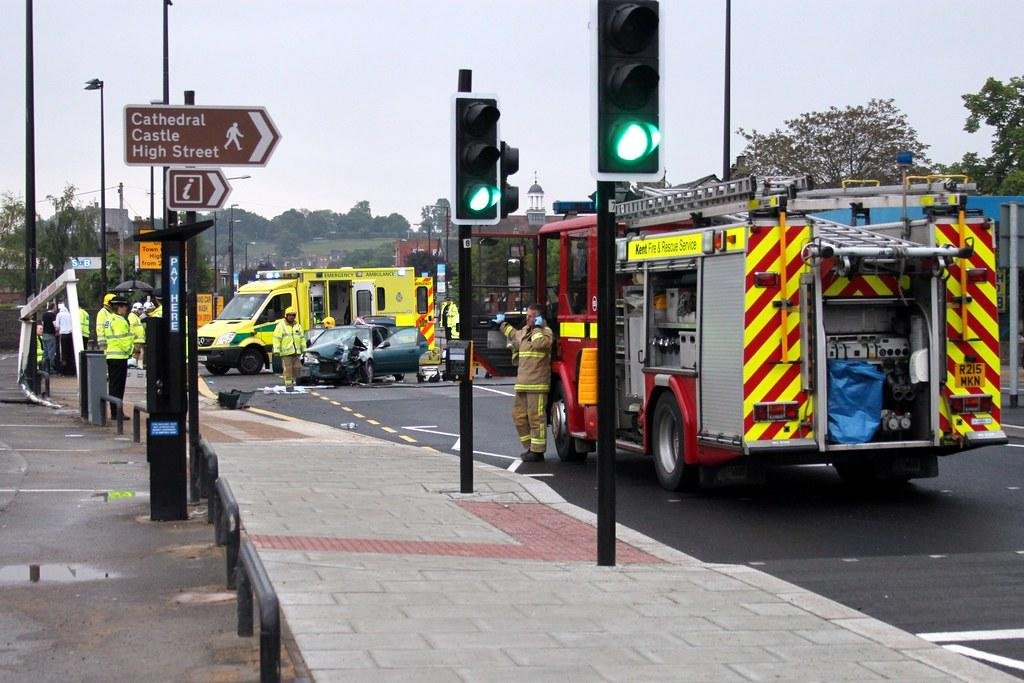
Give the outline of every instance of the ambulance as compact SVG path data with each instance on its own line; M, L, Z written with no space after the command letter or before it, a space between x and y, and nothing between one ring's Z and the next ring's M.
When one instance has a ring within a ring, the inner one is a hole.
M212 375L221 375L234 368L242 374L256 374L271 365L273 332L287 307L296 307L300 324L307 330L322 329L326 318L332 317L337 325L351 324L361 319L383 317L393 320L396 326L417 326L426 338L431 349L435 348L432 277L417 277L414 269L402 267L364 268L343 267L334 269L294 269L257 272L255 280L240 287L235 295L216 318L198 330L198 359Z

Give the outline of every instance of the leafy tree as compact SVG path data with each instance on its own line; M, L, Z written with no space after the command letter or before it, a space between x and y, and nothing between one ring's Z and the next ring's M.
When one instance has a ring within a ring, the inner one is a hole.
M4 194L0 203L0 289L6 289L18 291L23 290L25 282L24 266L25 262L25 248L24 227L25 215L24 202L10 194Z
M977 180L982 192L998 194L1021 194L1024 189L1024 77L1012 77L1007 84L990 77L978 93L964 94L962 98L969 113L964 126L965 131L976 134L983 123L994 128L991 155L983 159L974 153L967 153L960 162L951 165L945 170L965 173Z
M90 253L97 249L99 210L94 207L82 207L75 202L75 186L68 184L60 197L48 196L54 208L54 217L42 222L38 235L38 254L42 263L39 268L40 282L45 278L54 279L62 272L70 257Z
M336 264L331 265L344 266L355 264L365 267L389 267L395 265L394 252L393 244L383 243L370 248L352 250L348 253Z
M864 106L832 107L825 111L805 113L784 123L785 128L765 133L740 128L739 132L747 141L743 167L737 171L759 175L810 175L819 187L837 187L845 179L878 179L884 184L898 183L900 178L895 163L897 152L904 150L912 152L919 170L925 170L931 163L924 154L929 146L921 142L906 116L890 99L872 99Z

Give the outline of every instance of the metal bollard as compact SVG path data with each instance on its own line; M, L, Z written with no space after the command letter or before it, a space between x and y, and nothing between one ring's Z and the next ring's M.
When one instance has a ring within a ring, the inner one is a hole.
M249 577L244 566L240 564L236 567L237 615L238 619L237 634L243 637L251 637L254 632L254 605L252 587Z

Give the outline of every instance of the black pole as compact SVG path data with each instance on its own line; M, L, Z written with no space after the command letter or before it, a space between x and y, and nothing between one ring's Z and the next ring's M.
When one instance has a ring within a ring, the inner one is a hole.
M188 378L188 400L187 409L190 485L190 501L194 503L199 502L201 490L199 460L199 445L200 437L199 428L197 334L197 299L199 263L197 245L198 237L190 237L186 244L186 315L187 349L186 358ZM184 105L195 105L195 91L184 91ZM190 225L197 222L196 212L190 211L186 213L185 222Z
M616 565L615 530L616 507L615 468L616 444L615 439L616 387L615 364L615 302L616 290L614 272L616 220L610 209L615 190L615 182L600 180L597 184L598 256L598 437L597 443L598 459L597 561L599 566L612 566Z
M475 370L471 355L467 360L467 369L460 381L460 489L462 493L472 493L474 488L473 475L473 422L472 381ZM471 341L473 336L473 319L471 263L471 225L459 225L459 277L460 339ZM472 92L472 70L460 68L458 78L458 92Z
M724 77L724 106L723 113L724 117L723 130L723 181L731 180L730 122L731 114L731 0L726 0L725 54Z
M234 277L234 220L233 216L234 210L234 203L229 208L229 233L228 237L229 241L228 258L229 281L227 288L229 293L228 298L229 302L233 297L235 292Z
M213 217L214 221L213 234L213 311L216 316L217 299L218 295L219 266L217 257L218 251L217 235L218 227L218 212L214 210Z
M105 191L105 132L104 109L104 82L100 80L100 88L99 86L101 104L100 123L100 145L101 149L100 162L101 187L100 194L100 238L101 260L101 292L106 292L108 287L107 266L107 233Z
M172 4L171 0L163 0L163 39L162 46L163 80L162 100L165 105L169 104L170 96L169 71L169 32L168 7ZM162 184L163 202L162 207L163 229L170 228L172 220L167 205L166 188L168 166L163 166L162 171ZM161 273L161 285L167 285L163 280L163 273Z
M33 39L33 0L26 0L26 112L25 143L26 162L25 169L26 174L25 203L25 299L26 303L34 296L36 289L36 259L35 162L34 111L34 72ZM29 352L30 367L34 366L36 354Z

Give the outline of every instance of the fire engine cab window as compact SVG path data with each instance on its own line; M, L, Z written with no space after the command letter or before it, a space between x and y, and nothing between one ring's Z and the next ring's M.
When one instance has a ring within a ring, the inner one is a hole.
M588 278L587 273L588 266L586 237L570 238L568 278L568 290L569 306L572 313L577 314L583 313L586 307Z

